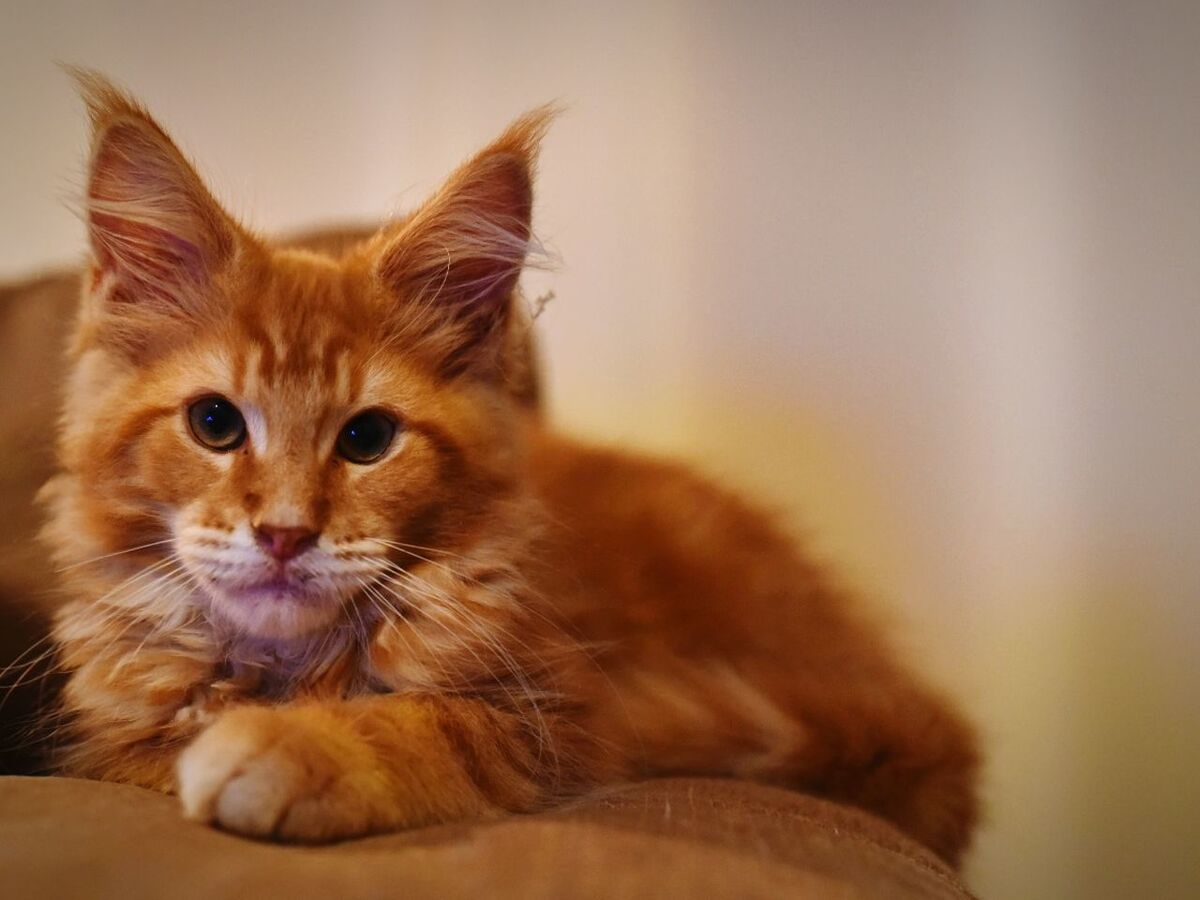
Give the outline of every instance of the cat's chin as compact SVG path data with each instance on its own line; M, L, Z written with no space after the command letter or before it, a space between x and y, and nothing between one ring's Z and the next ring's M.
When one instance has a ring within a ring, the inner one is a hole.
M274 640L286 640L302 637L327 627L335 621L338 616L341 604L334 598L302 596L284 586L265 585L232 589L213 587L209 589L213 611L224 624L243 635Z

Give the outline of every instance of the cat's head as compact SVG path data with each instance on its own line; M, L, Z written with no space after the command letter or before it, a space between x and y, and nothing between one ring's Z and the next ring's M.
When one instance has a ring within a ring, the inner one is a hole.
M72 566L111 553L114 565L147 560L176 575L179 597L201 597L214 617L253 636L287 638L317 631L338 618L346 604L396 561L433 555L460 542L515 489L520 465L520 410L511 381L524 364L513 356L526 352L514 299L517 279L530 251L531 173L549 111L529 113L463 166L418 210L336 257L274 246L243 228L220 207L168 136L139 105L95 75L79 74L94 130L84 207L94 259L86 282L59 442L63 475L52 493L53 519L49 531L62 561Z

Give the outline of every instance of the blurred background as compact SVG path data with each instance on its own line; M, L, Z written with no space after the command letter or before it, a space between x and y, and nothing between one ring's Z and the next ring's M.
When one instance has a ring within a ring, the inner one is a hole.
M85 233L64 203L80 183L86 145L84 114L56 60L94 66L130 87L166 125L231 211L267 231L385 216L412 207L456 164L523 110L555 97L569 106L545 143L535 224L563 264L527 280L531 294L556 291L541 321L553 417L571 432L683 456L772 505L895 625L912 659L969 709L986 736L988 818L967 873L984 898L1198 897L1196 842L1200 826L1200 386L1200 6L1194 2L554 3L8 3L0 9L0 279L81 259Z

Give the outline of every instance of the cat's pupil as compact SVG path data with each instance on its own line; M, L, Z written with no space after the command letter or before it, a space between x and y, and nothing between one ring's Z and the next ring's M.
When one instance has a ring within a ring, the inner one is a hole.
M367 411L356 416L344 426L338 437L338 452L349 461L362 464L372 462L380 458L386 451L392 442L396 429L396 422L380 411Z
M189 423L193 434L199 443L213 450L224 451L235 449L245 440L246 430L243 417L236 407L229 401L219 397L208 397L195 402L189 408Z

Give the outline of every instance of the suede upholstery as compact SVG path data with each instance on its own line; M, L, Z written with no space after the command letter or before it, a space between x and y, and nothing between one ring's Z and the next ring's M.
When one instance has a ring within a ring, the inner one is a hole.
M5 897L221 899L225 898L431 898L666 898L969 898L956 876L934 856L873 816L797 793L748 783L706 779L657 780L611 790L544 814L428 828L317 847L271 845L228 835L181 819L174 799L130 786L57 778L0 777L0 869Z

